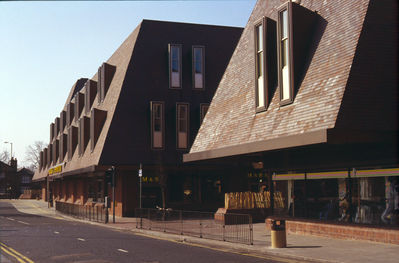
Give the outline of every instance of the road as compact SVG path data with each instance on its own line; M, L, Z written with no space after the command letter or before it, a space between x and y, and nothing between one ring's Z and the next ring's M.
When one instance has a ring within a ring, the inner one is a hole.
M262 258L223 251L163 240L156 239L128 232L128 233L72 220L64 220L22 213L18 211L8 202L0 202L0 241L2 258L7 257L11 262L40 263L58 262L101 263L115 262L116 263L129 262L152 263L160 262L165 263L181 263L212 262L218 263L237 262L276 262Z

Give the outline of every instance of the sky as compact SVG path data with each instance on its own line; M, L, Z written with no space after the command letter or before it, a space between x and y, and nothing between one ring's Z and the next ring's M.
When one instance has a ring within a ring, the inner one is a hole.
M170 21L245 27L256 1L257 0L209 0L207 1L79 1L6 2L0 1L0 152L10 151L11 145L3 142L13 142L13 156L17 158L19 166L29 165L25 162L26 148L37 141L49 142L50 125L62 110L72 85L81 77L91 78L102 63L106 61L143 19Z

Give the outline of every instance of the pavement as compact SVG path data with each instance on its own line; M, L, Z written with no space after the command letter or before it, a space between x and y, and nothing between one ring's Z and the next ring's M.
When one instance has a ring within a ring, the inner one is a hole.
M12 200L11 202L17 210L23 213L32 214L66 220L73 220L101 226L121 231L130 231L134 233L154 238L186 243L204 247L221 249L227 252L255 255L261 255L265 258L286 262L292 262L303 261L307 262L360 263L368 262L379 263L399 263L399 245L353 240L347 240L290 234L287 235L287 247L275 249L271 248L271 242L270 231L266 230L264 223L259 223L253 224L253 245L239 244L186 236L170 234L148 230L136 229L136 218L116 217L116 223L112 223L105 224L76 219L56 212L54 208L48 208L47 203L40 200ZM0 262L7 262L2 257Z

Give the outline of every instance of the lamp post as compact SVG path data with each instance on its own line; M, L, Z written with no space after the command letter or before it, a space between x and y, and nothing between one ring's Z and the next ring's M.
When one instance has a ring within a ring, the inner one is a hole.
M139 206L141 210L142 206L142 165L140 162L140 168L138 173L140 185L139 188L140 186L139 191L140 191L139 196L140 203Z
M11 146L11 149L10 156L11 154L10 159L11 160L13 156L12 152L13 144L14 143L6 141L3 143L8 144L12 145Z

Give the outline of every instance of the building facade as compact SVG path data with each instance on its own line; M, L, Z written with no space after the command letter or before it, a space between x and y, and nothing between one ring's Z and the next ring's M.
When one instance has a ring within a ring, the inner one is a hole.
M40 168L35 172L34 181L42 181L43 199L80 205L103 205L105 196L111 196L110 188L105 181L105 173L114 165L116 173L115 213L120 216L133 215L135 208L139 207L139 186L138 171L141 164L143 168L143 182L142 207L168 206L181 207L188 203L198 202L201 180L191 166L182 164L182 154L187 153L194 139L214 93L242 32L240 28L144 20L107 61L100 66L97 73L90 79L79 79L72 88L69 96L60 114L50 126L50 143L41 154Z
M256 5L216 92L207 114L189 153L184 155L184 162L193 164L224 163L236 168L232 174L224 174L225 182L229 182L226 192L262 191L266 190L271 192L271 215L281 215L323 222L399 227L398 102L398 12L397 1L386 0L342 1L313 1L259 0ZM275 197L277 191L283 204L277 207Z
M0 198L18 198L20 194L20 187L21 183L18 176L17 175L17 159L13 158L12 157L9 164L0 161Z

